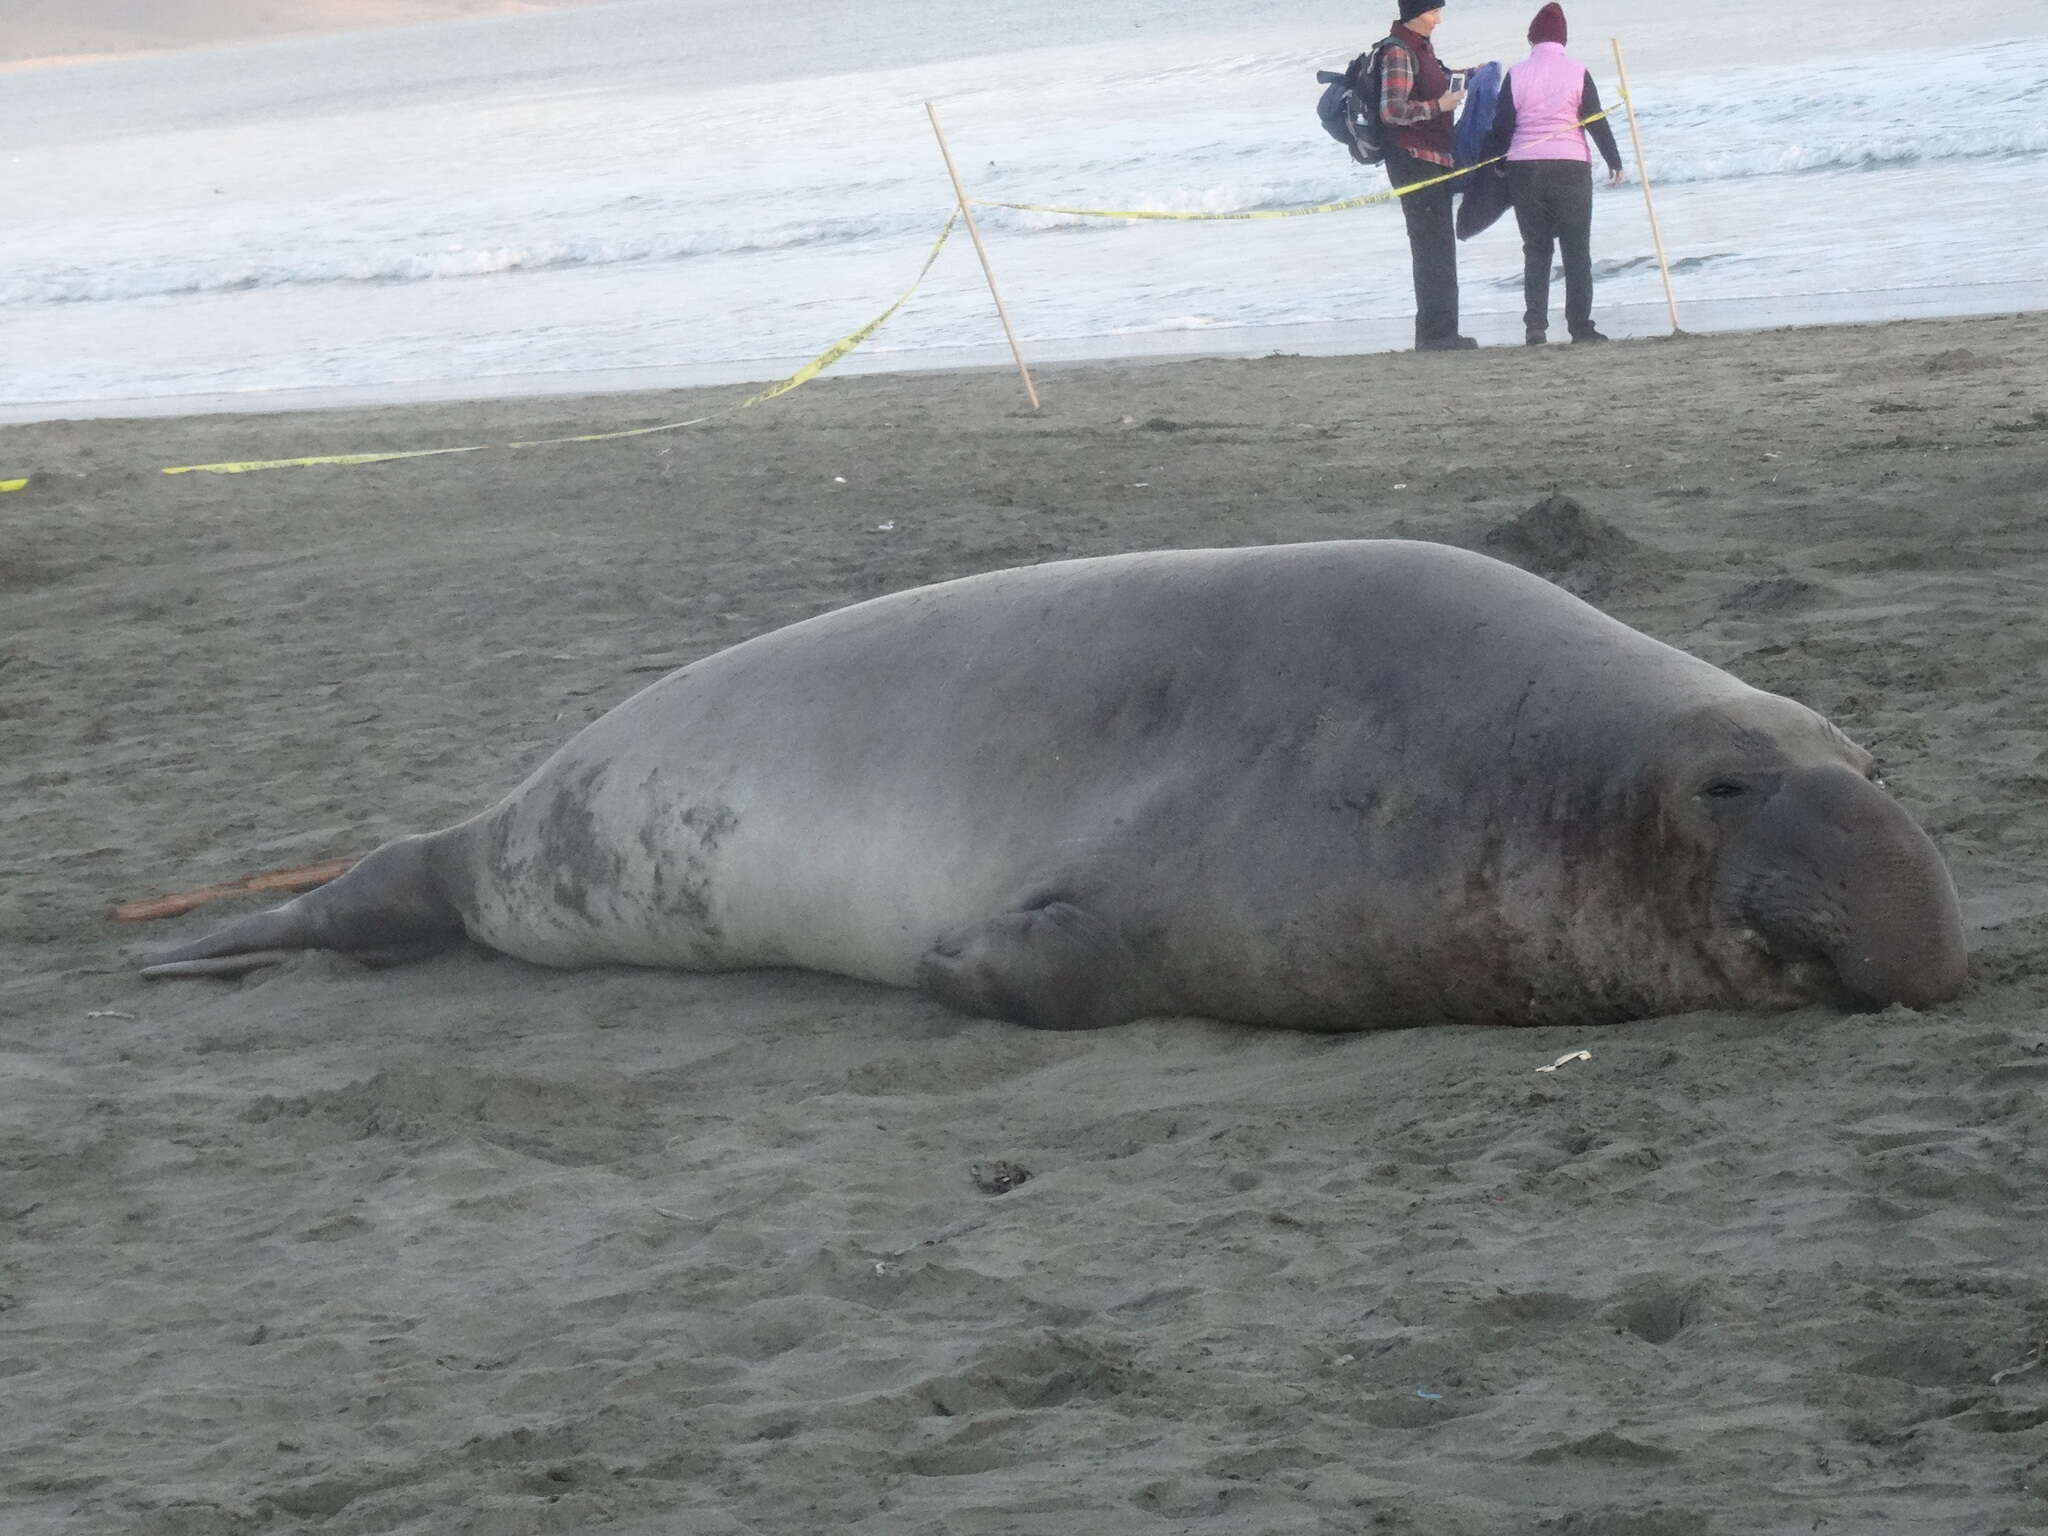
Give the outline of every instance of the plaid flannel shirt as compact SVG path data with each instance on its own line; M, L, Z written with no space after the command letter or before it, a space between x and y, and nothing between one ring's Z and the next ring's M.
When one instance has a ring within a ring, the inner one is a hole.
M1415 57L1408 48L1397 43L1382 53L1380 117L1389 125L1410 126L1450 115L1437 107L1433 101L1419 100L1413 94L1415 83ZM1448 153L1426 148L1409 151L1413 157L1448 168L1453 168L1454 158Z

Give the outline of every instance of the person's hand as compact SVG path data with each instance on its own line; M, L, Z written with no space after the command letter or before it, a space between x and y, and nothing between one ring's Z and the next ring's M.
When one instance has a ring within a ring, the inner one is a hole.
M1463 89L1448 91L1436 101L1435 106L1441 111L1448 114L1454 112L1459 105L1465 99L1466 93Z
M1609 183L1610 187L1620 187L1626 180L1626 172L1624 167L1617 166L1611 170Z

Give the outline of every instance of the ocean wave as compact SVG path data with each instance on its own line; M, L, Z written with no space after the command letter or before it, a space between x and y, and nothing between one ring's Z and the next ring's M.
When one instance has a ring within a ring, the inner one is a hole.
M145 235L115 259L67 260L33 244L0 261L0 309L199 297L277 289L398 286L582 269L672 264L700 258L795 255L868 245L908 244L926 239L944 215L941 202L910 206L901 181L886 177L866 186L805 189L800 215L747 224L752 202L738 187L705 188L695 199L632 197L574 211L536 209L531 220L489 218L465 239L439 217L372 233L358 222L355 237L338 243L314 230L242 232L224 243L230 255L196 255L188 241L169 253ZM1141 150L1053 165L1057 144L1037 146L1041 164L1006 166L1007 201L1069 207L1223 215L1299 209L1380 192L1384 176L1357 172L1338 153L1325 159L1292 143L1254 148L1226 140L1183 142L1178 160ZM1910 136L1870 131L1828 140L1761 142L1688 151L1682 127L1664 123L1651 132L1650 171L1658 187L1890 171L2048 157L2048 128L2013 128L1979 137L1955 133ZM1019 236L1081 233L1115 226L1101 217L990 207L980 213L988 228ZM561 229L558 240L521 238L523 227ZM402 224L404 211L385 209L384 219Z
M1649 166L1656 185L1704 184L1835 173L1854 173L2048 157L2048 129L2026 128L1979 137L1956 134L1926 135L1906 140L1879 131L1832 141L1811 140L1714 148L1691 153L1682 146L1660 152L1653 134ZM1379 172L1355 177L1346 164L1335 180L1298 175L1300 156L1283 147L1269 152L1265 169L1281 174L1245 175L1236 146L1193 146L1174 169L1184 178L1179 185L1131 189L1139 167L1126 160L1103 164L1103 186L1121 185L1127 190L1013 198L1017 201L1066 207L1219 215L1298 209L1368 195L1385 187ZM1036 233L1101 221L1070 214L1016 211L991 214L993 221ZM1196 179L1205 167L1226 173L1205 184ZM1071 184L1076 174L1070 167L1059 172L1059 181ZM1667 133L1662 142L1671 143L1680 136Z
M1755 263L1758 259L1735 252L1721 251L1682 256L1669 262L1668 271L1675 275L1695 274L1711 268L1718 269ZM1622 276L1659 270L1656 258L1650 254L1640 254L1628 257L1597 260L1592 265L1592 275L1598 280L1603 281ZM1487 281L1487 287L1506 292L1522 292L1524 277L1518 271ZM1562 267L1553 265L1553 278L1562 277Z
M941 213L917 217L858 217L821 220L754 230L723 229L665 238L456 245L435 249L389 247L320 257L241 258L233 261L144 260L53 266L16 274L0 273L0 308L236 294L254 290L333 286L393 286L513 274L676 262L710 256L778 253L927 234L943 220Z
M1960 134L1905 135L1879 130L1837 140L1762 143L1698 153L1682 147L1668 153L1651 151L1650 170L1658 184L1712 182L1814 173L1897 169L1917 166L2008 159L2022 160L2048 155L2048 128L2025 128L1980 137Z

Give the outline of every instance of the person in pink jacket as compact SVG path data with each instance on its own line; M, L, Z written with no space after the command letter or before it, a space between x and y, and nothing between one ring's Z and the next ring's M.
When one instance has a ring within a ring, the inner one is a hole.
M1532 53L1509 70L1499 93L1494 121L1483 152L1484 159L1506 154L1510 197L1524 245L1525 343L1538 346L1546 340L1553 250L1561 251L1565 282L1565 317L1573 342L1605 341L1593 324L1590 237L1592 192L1587 133L1580 120L1603 109L1590 72L1564 51L1568 27L1560 4L1547 3L1537 12L1528 30ZM1612 131L1604 118L1588 126L1616 185L1625 174Z

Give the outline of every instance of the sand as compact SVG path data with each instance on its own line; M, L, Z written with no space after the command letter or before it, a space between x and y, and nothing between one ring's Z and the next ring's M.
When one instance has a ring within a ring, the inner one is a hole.
M1051 370L1035 416L1002 371L827 380L707 427L642 439L226 477L157 475L165 464L538 438L676 419L744 390L1 429L0 528L0 1531L42 1533L642 1533L1557 1532L1580 1536L2048 1530L2048 621L2048 315L1437 356L1276 358ZM118 926L110 903L354 851L486 805L577 728L673 664L845 601L989 567L1128 549L1396 534L1495 548L1563 580L1641 628L1820 708L1882 755L1893 787L1949 852L1971 923L1973 990L1935 1012L1699 1014L1594 1030L1420 1028L1329 1038L1172 1018L1075 1037L959 1018L915 996L813 975L550 972L467 952L388 972L314 955L241 982L142 983L132 957L225 913Z
M10 16L0 39L0 73L12 68L66 66L122 56L328 32L417 25L439 21L501 17L595 3L602 0L292 0L287 6L269 0L34 0L13 0L13 8L28 14Z

